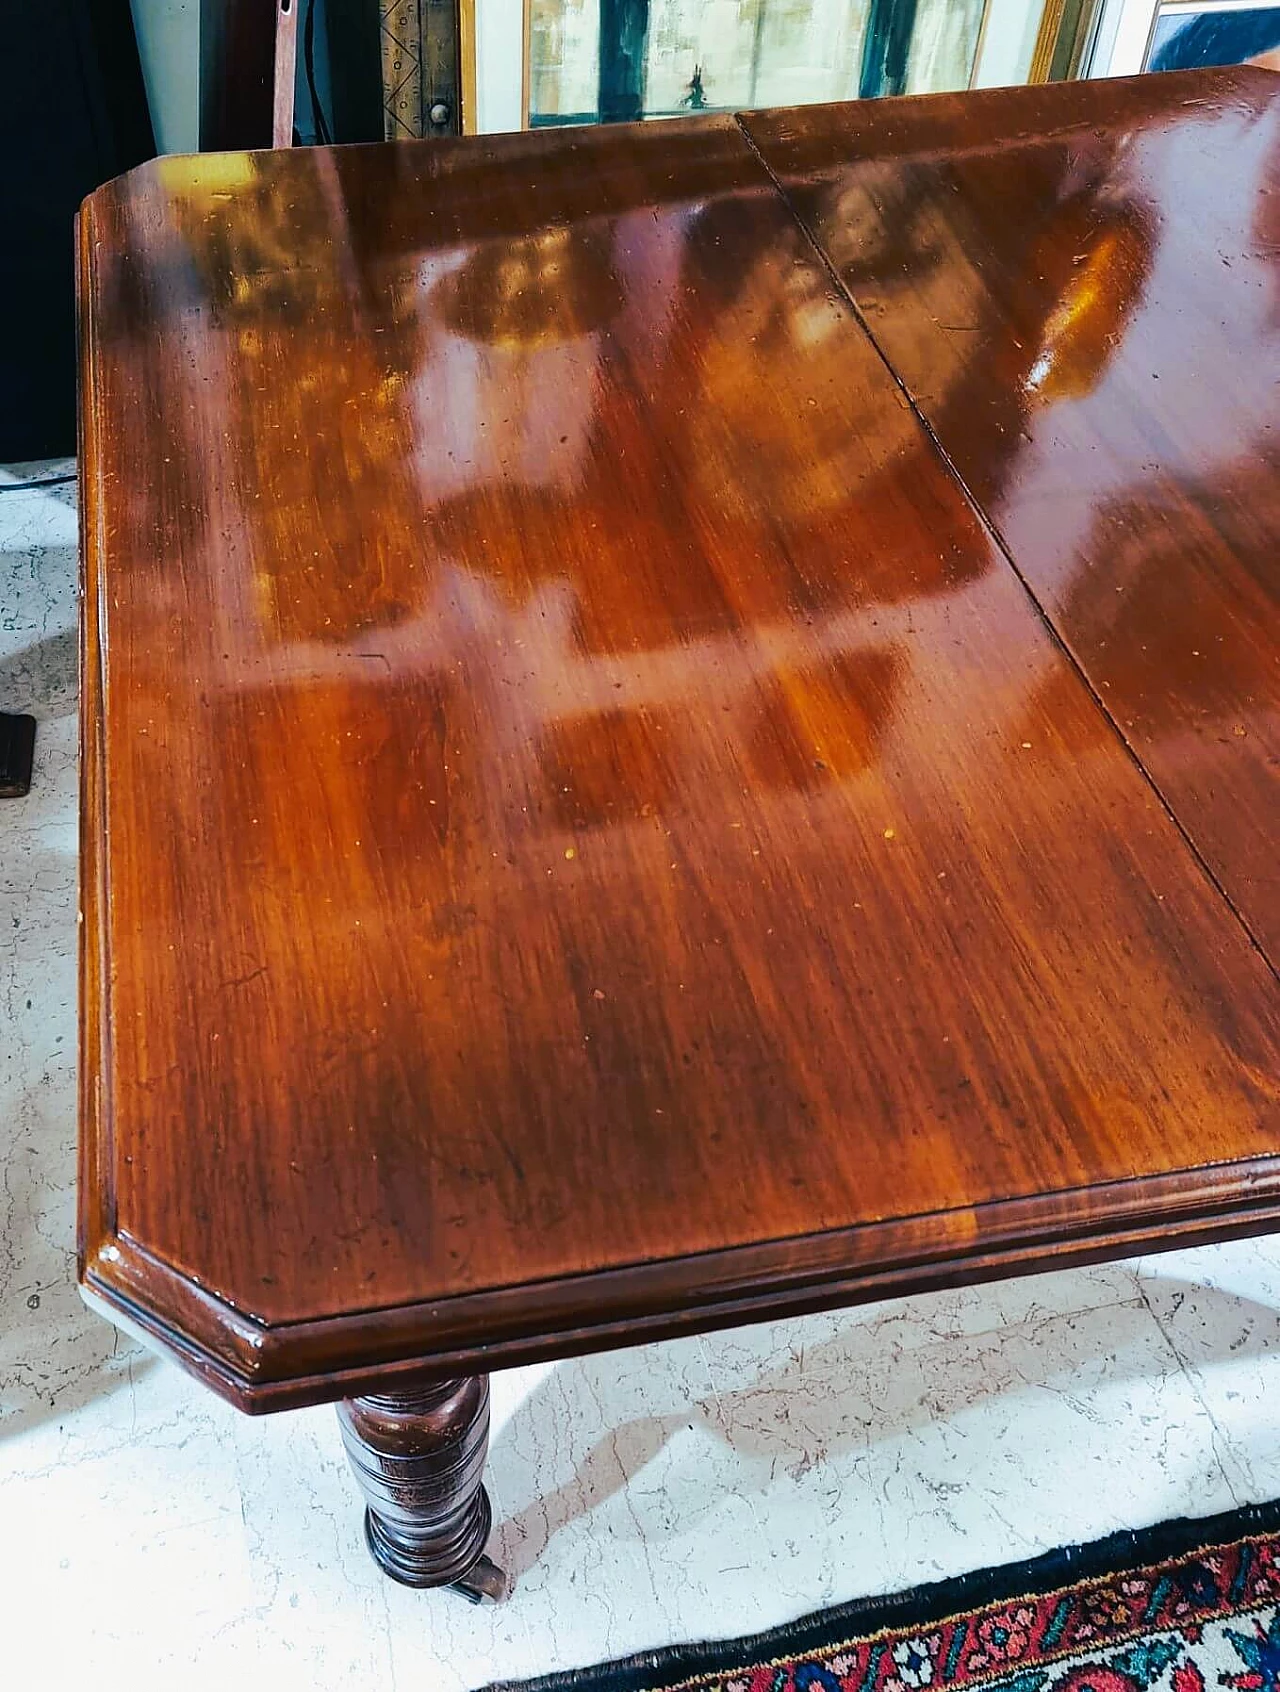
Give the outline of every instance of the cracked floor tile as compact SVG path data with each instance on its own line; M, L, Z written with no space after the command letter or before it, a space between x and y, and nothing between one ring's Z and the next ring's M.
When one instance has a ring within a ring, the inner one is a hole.
M1280 1260L1280 1234L1143 1259L1138 1266L1143 1296L1210 1416L1234 1470L1242 1502L1260 1502L1280 1496Z

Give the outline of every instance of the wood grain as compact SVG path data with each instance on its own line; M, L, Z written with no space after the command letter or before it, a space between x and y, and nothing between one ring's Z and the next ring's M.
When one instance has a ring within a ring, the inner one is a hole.
M85 212L86 958L83 1244L85 1288L247 1408L268 1408L764 1314L1273 1224L1280 1215L1275 978L1062 650L736 124L716 120L486 141L167 161L103 189ZM979 376L957 359L954 399Z
M1180 78L1172 96L1157 79L1082 85L1067 103L1045 88L903 103L884 124L856 106L745 116L744 125L851 295L867 326L1104 704L1261 945L1280 960L1280 430L1280 106L1273 72L1237 68Z

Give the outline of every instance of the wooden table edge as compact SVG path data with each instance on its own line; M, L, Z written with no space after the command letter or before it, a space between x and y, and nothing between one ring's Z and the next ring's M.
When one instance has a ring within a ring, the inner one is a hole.
M776 1318L1245 1236L1280 1228L1280 1155L1050 1194L1035 1194L944 1213L897 1218L824 1233L408 1304L295 1322L269 1323L236 1309L121 1233L95 1233L82 1200L82 1223L90 1232L81 1259L81 1287L87 1302L156 1342L222 1396L251 1414L300 1407L435 1377L448 1378ZM970 1243L957 1251L956 1231L962 1228Z
M82 309L80 342L81 734L79 1279L86 1301L157 1343L219 1394L249 1413L320 1403L417 1379L458 1375L1021 1274L1280 1229L1280 1156L1136 1177L1057 1193L1036 1193L956 1209L547 1280L301 1321L272 1322L233 1306L118 1229L111 1102L106 910L109 904L105 844L100 500L92 314ZM93 204L86 202L77 221L79 298L89 300L93 276Z
M100 515L96 433L95 326L90 309L92 270L92 210L87 201L76 216L76 292L79 342L78 468L79 590L79 743L80 767L79 862L77 918L78 980L78 1267L83 1271L88 1240L114 1229L115 1217L111 1146L100 1090L108 1068L108 1022L103 989L109 977L105 955L105 857L100 832L105 811L102 789L105 755L102 714L103 684L100 638Z

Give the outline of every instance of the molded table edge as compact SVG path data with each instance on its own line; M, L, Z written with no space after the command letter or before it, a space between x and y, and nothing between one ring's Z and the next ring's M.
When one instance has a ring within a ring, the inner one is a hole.
M109 901L100 825L104 816L103 659L99 643L101 542L94 419L93 328L86 312L81 327L81 704L82 750L81 877L80 1282L86 1301L160 1345L219 1394L250 1413L297 1407L437 1375L445 1377L974 1282L1251 1235L1280 1228L1280 1156L1001 1201L947 1215L969 1219L970 1249L930 1251L930 1216L895 1219L848 1229L421 1303L272 1326L246 1316L116 1230L110 1108L99 1087L109 1070L110 1020L102 989L111 976L100 913ZM989 532L1097 706L1172 817L1203 873L1209 873L1180 822L1013 561L992 521L940 446L906 386L837 276L841 297L912 405L955 483ZM80 298L87 298L92 270L91 203L78 216ZM833 276L825 250L766 164L767 179ZM760 158L743 118L738 119L746 146ZM1225 907L1241 918L1210 875ZM614 1314L594 1319L605 1301Z
M297 1407L437 1376L445 1378L790 1315L1266 1232L1280 1227L1280 1156L1008 1200L948 1213L951 1232L961 1216L971 1237L966 1250L935 1244L937 1215L900 1218L822 1234L464 1294L441 1300L272 1326L247 1317L126 1237L113 1234L89 1242L82 1263L82 1289L89 1302L162 1346L218 1393L249 1413Z

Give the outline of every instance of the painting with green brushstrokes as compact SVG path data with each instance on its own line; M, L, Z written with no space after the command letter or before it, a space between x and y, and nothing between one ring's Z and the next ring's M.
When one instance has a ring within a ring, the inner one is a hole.
M963 88L970 82L982 24L984 0L527 0L530 8L529 122L533 126L604 122Z

